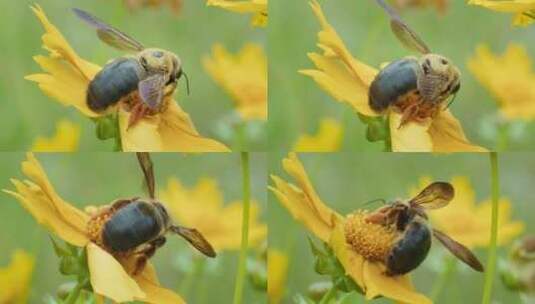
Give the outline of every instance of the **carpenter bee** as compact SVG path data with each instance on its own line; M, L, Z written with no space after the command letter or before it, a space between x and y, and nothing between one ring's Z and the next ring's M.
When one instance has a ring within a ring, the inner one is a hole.
M180 78L183 74L186 79L186 83L189 93L189 83L187 75L183 71L181 61L178 56L171 52L155 48L145 48L142 44L126 34L82 10L74 8L73 10L76 15L92 27L96 28L97 34L101 41L120 50L133 52L137 54L118 58L111 61L104 66L89 83L86 95L86 102L89 108L97 113L101 113L121 101L131 113L129 124L129 128L146 115L154 114L161 111L166 97L172 95Z
M426 257L431 246L432 240L432 235L437 239L452 253L458 258L475 270L481 272L483 271L483 267L475 255L467 248L454 240L441 231L431 228L427 222L426 210L437 209L445 206L454 198L454 189L451 184L444 182L434 182L425 188L415 197L409 200L405 201L398 200L371 213L366 219L368 222L393 227L401 234L393 245L391 250L385 259L384 263L386 267L386 274L392 276L405 274L411 271L420 265Z
M145 178L145 183L149 193L149 198L141 198L121 199L116 201L110 206L96 213L89 222L89 227L101 227L97 229L89 229L92 240L114 255L121 256L136 256L136 261L133 273L136 274L143 270L148 259L154 255L157 249L165 244L166 240L165 235L170 232L180 235L203 254L209 257L215 257L216 253L213 248L200 232L193 228L189 228L173 224L164 205L155 198L155 185L152 161L148 153L138 153L137 157Z
M389 14L391 27L393 32L405 47L423 54L421 58L408 57L392 62L382 69L372 82L369 91L369 105L374 111L382 113L391 107L403 115L399 127L411 121L422 122L428 118L436 116L440 110L447 109L446 101L452 96L451 103L455 95L460 90L460 70L452 64L450 60L441 55L433 54L423 41L399 16L395 11L382 0L376 0L379 5Z

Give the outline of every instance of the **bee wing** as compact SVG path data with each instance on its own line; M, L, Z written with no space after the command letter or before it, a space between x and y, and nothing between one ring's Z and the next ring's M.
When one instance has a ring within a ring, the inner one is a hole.
M144 46L139 42L133 38L121 31L105 23L89 13L77 8L73 8L74 13L81 19L91 26L96 28L98 37L104 42L109 45L120 50L137 52L143 50Z
M445 206L453 199L454 195L454 190L453 186L449 183L445 182L434 182L425 188L416 196L408 202L412 205L417 205L425 209L437 209Z
M136 155L138 159L138 161L143 172L145 180L145 185L147 188L150 198L154 199L155 197L155 181L154 174L153 165L152 161L148 152L137 152Z
M138 85L139 94L142 100L149 108L154 109L158 107L162 102L165 85L166 80L164 74L155 74L144 79L139 82Z
M401 43L407 48L411 50L419 52L423 54L431 53L430 49L425 43L401 18L394 10L394 9L384 2L384 0L376 0L379 5L389 14L390 18L391 28L393 32Z
M463 245L454 240L448 236L444 233L433 228L433 235L454 255L473 269L480 272L484 272L484 267L475 255L467 248Z
M216 257L216 253L211 245L198 230L191 228L184 227L180 226L171 226L170 230L181 236L189 242L193 246L198 250L205 255L209 257Z

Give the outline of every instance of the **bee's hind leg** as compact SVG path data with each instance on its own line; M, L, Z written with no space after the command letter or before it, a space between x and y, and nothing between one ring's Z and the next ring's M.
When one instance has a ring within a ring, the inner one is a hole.
M140 251L136 253L137 257L137 258L133 275L138 275L145 267L148 260L155 254L156 250L165 244L166 240L166 238L162 236L162 237L158 238L147 244L147 246L145 247Z

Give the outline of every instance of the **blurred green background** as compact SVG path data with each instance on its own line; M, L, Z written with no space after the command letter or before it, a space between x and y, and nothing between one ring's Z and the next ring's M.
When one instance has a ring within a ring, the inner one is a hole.
M142 177L134 153L89 153L63 154L37 154L36 156L43 166L59 195L67 201L80 207L88 205L104 205L118 198L137 196L146 196L142 189ZM71 279L58 273L58 259L54 253L47 231L34 220L12 197L2 193L0 208L0 267L5 267L9 261L13 250L21 248L36 256L36 266L32 283L29 303L44 303L43 298L48 294L54 295L59 285ZM162 285L179 292L188 303L231 303L233 294L239 251L226 251L219 254L217 258L206 262L205 274L195 280L188 290L178 290L188 277L187 270L192 267L189 259L193 250L180 238L169 237L166 245L159 249L151 260L155 265ZM195 186L200 178L207 177L216 179L226 202L242 199L242 183L239 154L212 154L192 155L162 153L152 156L155 168L156 183L162 188L166 186L168 177L176 177L189 187ZM252 198L257 200L260 205L261 220L265 223L266 201L266 156L260 152L251 155L251 176ZM9 182L10 177L22 178L20 163L25 157L23 153L0 153L0 184L2 189L14 189ZM265 294L253 288L248 279L245 284L244 303L265 303Z
M361 153L357 155L345 152L328 154L298 154L320 198L329 206L341 214L347 214L361 208L376 209L380 204L373 204L364 208L363 204L372 200L382 198L388 200L407 197L409 188L417 186L420 176L430 176L436 180L448 181L454 176L465 176L469 178L475 192L477 203L490 198L490 165L489 156L485 154L458 154L434 156L429 154L387 153ZM315 274L313 257L307 237L311 237L318 245L322 243L292 217L282 206L273 194L268 194L269 213L268 218L270 247L286 251L289 255L288 279L286 286L287 291L284 303L294 303L290 300L298 293L305 294L309 285L315 282L329 280L329 277ZM535 183L535 159L531 154L515 153L499 154L501 196L511 199L512 219L525 222L525 234L535 232L533 217L535 210L532 187ZM436 303L480 303L483 289L484 276L459 263L456 274L448 281ZM441 256L449 255L436 241L428 257L419 268L414 271L412 277L417 290L429 296L439 276ZM518 295L506 289L497 275L495 281L493 303L520 303ZM269 157L269 172L295 184L293 179L282 171L281 160L285 154L271 153ZM485 263L487 259L486 249L476 249L475 254ZM499 248L499 259L505 258L508 247ZM393 303L388 300L380 299L372 303Z
M179 17L173 15L167 4L157 9L143 9L130 13L120 0L66 1L62 0L0 1L0 11L7 12L0 20L0 45L3 51L0 61L0 112L6 114L0 121L0 151L21 151L28 150L37 136L50 136L54 133L56 120L66 118L82 126L80 149L88 151L112 151L114 142L101 142L95 136L94 124L72 108L66 108L42 93L36 84L22 79L26 75L39 72L41 68L33 61L32 56L48 53L41 46L42 26L29 8L34 3L41 5L52 23L58 28L81 57L102 66L109 60L125 54L101 43L94 31L70 12L71 7L78 7L88 11L134 37L145 45L163 48L174 52L181 57L184 68L191 80L191 95L187 97L184 81L180 81L175 97L181 107L189 113L199 132L204 136L217 139L232 147L238 144L233 132L236 117L233 100L213 80L205 71L200 59L211 52L212 44L221 43L234 54L248 41L265 45L265 29L252 28L249 15L230 12L216 7L206 7L206 1L185 1ZM246 149L250 151L263 151L266 144L264 124L259 122L249 123L250 130Z
M372 144L365 140L365 128L351 108L338 102L324 91L309 77L296 72L301 69L313 68L313 64L307 57L308 52L316 51L317 33L320 27L308 4L308 0L270 1L270 21L268 34L270 67L269 74L269 142L272 149L290 149L301 133L316 133L321 117L332 117L342 123L345 134L341 150L379 151L383 148L382 143ZM477 82L466 66L467 61L474 53L476 46L482 43L488 44L493 52L501 54L511 42L519 43L526 47L531 57L535 59L535 27L512 28L512 14L503 14L466 4L467 1L451 1L446 15L442 16L433 8L403 11L402 16L433 50L448 57L460 68L462 75L462 87L451 109L455 116L460 120L469 139L473 142L494 149L496 138L492 124L497 108L492 96ZM372 0L359 1L351 0L319 1L327 19L341 37L354 57L376 68L382 63L414 54L404 49L391 32L386 13ZM531 150L535 148L535 124L520 124L512 126L511 142L506 150Z

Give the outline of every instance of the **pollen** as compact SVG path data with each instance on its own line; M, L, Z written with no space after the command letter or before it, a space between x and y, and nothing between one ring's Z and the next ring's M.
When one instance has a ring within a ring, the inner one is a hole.
M368 222L365 219L368 214L368 211L358 211L348 215L344 225L344 229L346 241L354 251L365 258L366 260L383 262L388 255L395 241L399 234L394 228Z

